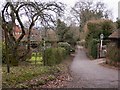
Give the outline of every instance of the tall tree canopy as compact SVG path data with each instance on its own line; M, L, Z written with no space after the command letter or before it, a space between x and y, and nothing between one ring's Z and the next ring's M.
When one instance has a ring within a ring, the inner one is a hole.
M57 21L57 29L56 27L57 30L56 31L60 42L67 42L73 46L74 46L77 41L79 38L79 30L78 32L76 25L75 27L74 22L72 26L72 24L68 26L67 25L63 20L62 22L59 18Z
M83 27L86 22L87 21L93 19L108 18L109 18L110 11L106 8L105 3L101 2L97 2L95 3L92 1L90 1L86 0L88 1L81 0L83 1L79 0L81 1L76 2L74 6L75 7L72 7L71 11L73 15L77 20L78 21L81 28L83 28Z
M64 22L59 19L57 21L57 26L56 30L57 28L57 33L59 40L60 41L64 41L65 39L65 34L68 32L69 28L68 26L67 28L67 26Z

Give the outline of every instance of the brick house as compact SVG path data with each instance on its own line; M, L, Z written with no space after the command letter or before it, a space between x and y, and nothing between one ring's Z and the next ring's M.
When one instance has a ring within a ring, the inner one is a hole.
M16 39L18 39L22 33L21 28L17 25L16 24L13 28L13 34Z
M41 38L40 31L36 29L32 29L30 39L31 42L35 41L33 42L38 42L42 40ZM16 39L18 39L22 33L22 32L21 28L17 25L15 25L13 29L13 34ZM25 41L26 43L28 36L28 30L26 28L25 33L25 35L21 41L24 42Z
M27 48L28 43L27 45L28 37L28 33L29 33L27 29L25 29L25 34L21 41L20 45L19 43L20 46L18 48L18 53L21 58L26 52ZM31 32L30 39L30 43L37 43L38 44L41 40L42 42L42 38L39 30L35 29L32 29ZM17 25L15 25L13 29L13 34L16 39L18 39L22 33L22 32L21 28ZM33 48L30 47L30 51L28 55L29 56L31 56Z

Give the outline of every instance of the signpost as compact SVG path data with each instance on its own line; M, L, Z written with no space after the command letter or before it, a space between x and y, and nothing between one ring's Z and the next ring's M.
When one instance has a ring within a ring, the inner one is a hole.
M102 34L100 34L100 57L103 57L103 53L102 49L103 45L103 41L104 35Z
M101 40L100 45L100 50L102 50L103 41L104 35L102 34L100 34L100 42Z

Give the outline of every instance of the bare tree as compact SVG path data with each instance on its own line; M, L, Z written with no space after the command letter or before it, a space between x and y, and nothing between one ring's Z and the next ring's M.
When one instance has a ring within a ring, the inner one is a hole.
M110 12L107 8L106 9L105 3L101 2L97 2L95 3L92 1L87 1L89 0L85 1L81 0L83 1L79 1L75 3L74 7L72 7L71 11L73 16L74 16L79 23L80 27L82 28L86 22L87 21L93 19L108 18L109 18Z
M62 3L50 2L47 3L43 2L39 2L33 1L35 2L6 2L6 3L2 11L2 27L5 33L5 37L6 47L7 53L8 53L6 57L9 57L9 53L11 55L12 59L12 61L16 62L26 56L30 50L30 41L31 31L33 27L34 26L36 21L39 21L41 24L41 26L49 27L51 26L51 22L52 23L56 24L55 23L54 13L58 13L56 14L61 15L62 12L63 14L64 9L64 5ZM27 50L23 57L18 57L18 55L17 50L19 45L21 41L25 35L26 31L25 33L25 28L24 21L25 19L29 20L30 24L29 22L28 32L29 30L28 39L27 44L28 42ZM18 39L16 39L13 33L13 28L15 24L16 26L16 22L18 23L22 31L22 33Z

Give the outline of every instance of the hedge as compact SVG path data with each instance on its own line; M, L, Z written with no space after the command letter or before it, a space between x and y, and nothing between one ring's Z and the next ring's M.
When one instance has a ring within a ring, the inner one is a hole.
M64 48L59 47L57 48L47 48L45 51L45 55L46 65L50 65L49 66L53 65L58 64L67 56L66 51Z
M108 46L107 54L107 58L112 62L112 61L115 62L120 62L120 57L119 53L120 55L120 50L115 43L110 43L106 46Z
M97 48L97 44L100 40L100 34L103 33L104 34L104 38L108 38L108 37L113 31L115 27L114 26L113 22L111 21L103 21L105 22L94 23L90 22L87 24L88 32L85 34L87 34L85 39L86 43L85 44L85 48L89 49L88 50L88 51L89 56L93 56L91 57L95 59L97 58L97 51L98 53ZM106 44L108 41L105 42L104 40L103 44Z
M97 49L97 44L99 41L95 39L91 39L88 44L88 55L91 56L92 56L92 58L96 59L97 57L98 50Z

